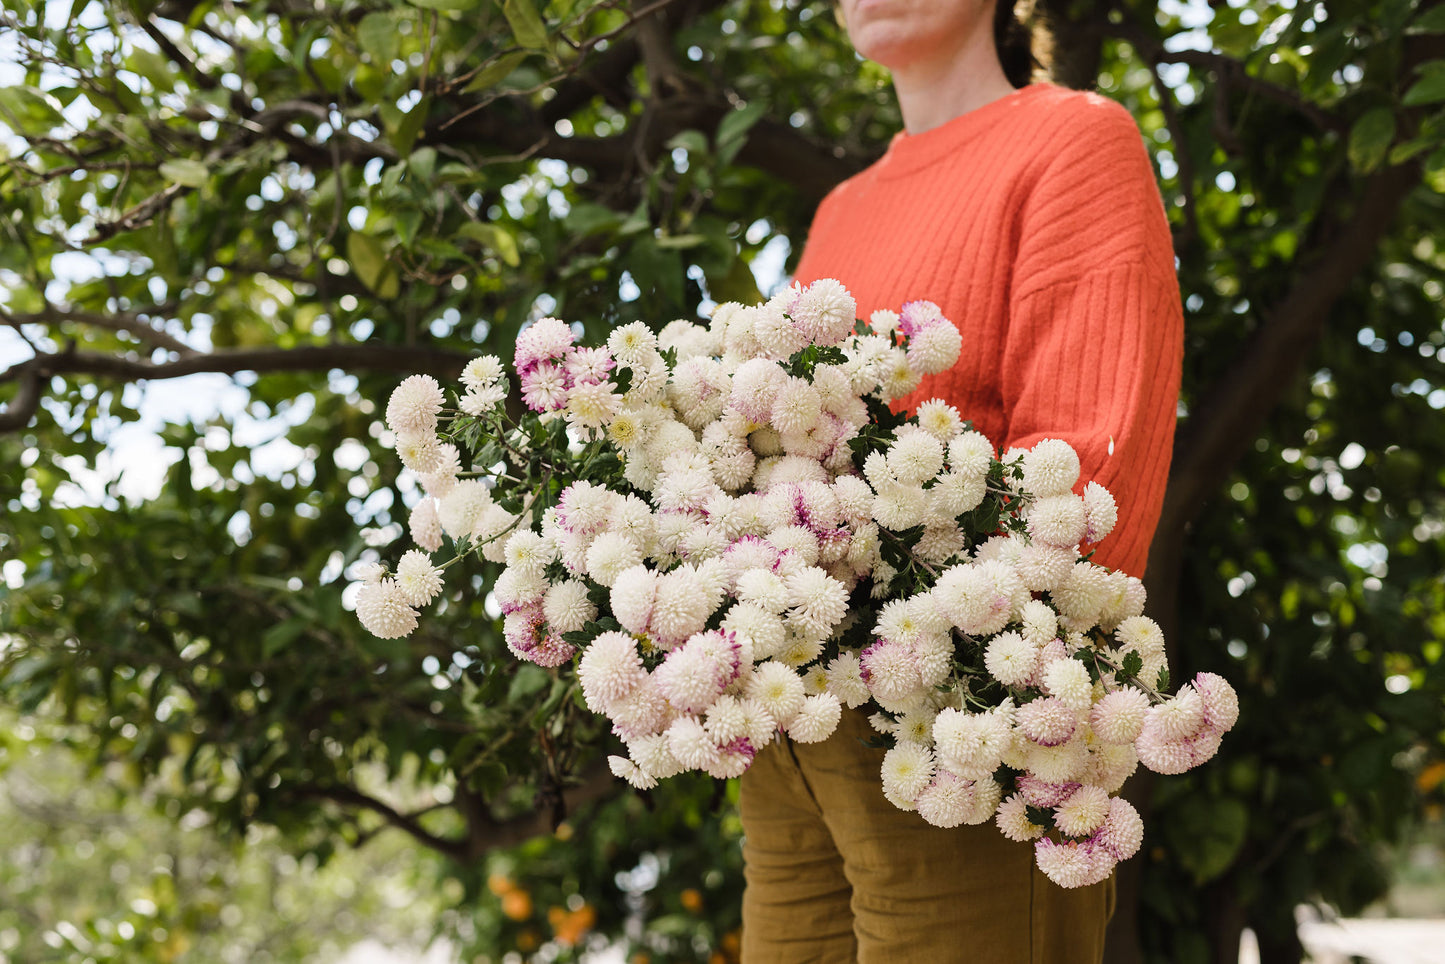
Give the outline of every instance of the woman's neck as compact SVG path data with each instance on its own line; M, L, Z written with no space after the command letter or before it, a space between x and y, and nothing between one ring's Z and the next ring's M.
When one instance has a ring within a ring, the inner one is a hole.
M911 135L920 134L1010 93L1015 89L1008 80L999 61L990 31L975 31L964 47L947 56L931 60L915 61L893 71L893 80L906 130Z

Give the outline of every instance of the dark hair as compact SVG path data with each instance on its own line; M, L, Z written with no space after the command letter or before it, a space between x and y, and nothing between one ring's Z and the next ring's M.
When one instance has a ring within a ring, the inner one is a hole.
M993 28L995 47L1006 78L1016 89L1031 83L1036 70L1046 73L1048 68L1048 48L1050 37L1032 3L1017 3L1013 0L997 0ZM1025 15L1030 22L1027 26L1018 16L1016 7L1021 5L1027 8Z

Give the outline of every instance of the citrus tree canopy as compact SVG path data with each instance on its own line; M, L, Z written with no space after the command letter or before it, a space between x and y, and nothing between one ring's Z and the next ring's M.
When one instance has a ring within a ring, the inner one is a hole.
M63 738L178 813L196 812L232 836L262 824L296 852L324 856L394 827L438 854L439 930L469 952L569 961L586 946L623 942L661 962L734 958L741 886L738 828L726 788L686 780L639 797L606 774L609 741L566 680L509 657L486 599L496 569L477 562L416 637L386 642L363 633L349 609L347 570L401 538L415 486L402 479L379 408L404 374L455 375L480 350L507 356L520 325L545 313L583 324L591 340L633 318L659 325L775 284L798 253L816 202L884 150L900 119L885 73L854 56L828 2L797 0L157 0L3 0L0 24L0 698L15 711L64 718ZM1178 671L1218 670L1238 685L1245 711L1218 760L1198 772L1135 787L1152 811L1144 854L1125 870L1110 952L1114 960L1228 960L1245 925L1258 931L1266 960L1299 960L1292 908L1315 899L1356 911L1385 888L1378 848L1441 800L1445 622L1441 319L1445 254L1445 8L1433 0L1262 0L1239 4L1040 0L1057 31L1055 80L1116 98L1132 111L1153 156L1173 231L1187 320L1186 375L1170 489L1147 580ZM140 931L131 954L165 959Z

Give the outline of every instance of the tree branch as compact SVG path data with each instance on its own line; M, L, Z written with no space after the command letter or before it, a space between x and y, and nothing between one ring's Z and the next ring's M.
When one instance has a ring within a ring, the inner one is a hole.
M1273 307L1228 374L1207 390L1177 434L1165 502L1150 554L1173 555L1167 547L1197 515L1205 501L1214 495L1247 448L1325 328L1334 305L1373 256L1404 198L1420 183L1422 168L1418 158L1400 165L1388 166L1369 176L1349 213L1338 211L1312 226L1311 237L1320 239L1295 260L1300 269L1282 300ZM1429 35L1408 38L1400 74L1408 77L1416 64L1445 55L1445 36ZM1401 116L1408 128L1417 124L1429 106L1408 110ZM1425 7L1438 5L1442 0L1430 0Z
M1245 450L1252 444L1258 430L1323 331L1333 305L1371 258L1404 197L1420 180L1420 165L1412 163L1386 170L1372 177L1355 207L1354 215L1330 232L1332 239L1310 269L1299 275L1282 301L1272 310L1228 374L1210 389L1180 428L1176 442L1164 507L1155 541L1171 538L1195 517L1205 501L1216 492Z
M139 313L121 313L113 315L104 315L76 310L64 310L52 306L43 311L31 314L11 315L0 310L0 315L13 323L51 325L63 322L69 322L102 328L112 331L129 333L150 345L183 354L193 351L192 347L169 334L156 328L139 317ZM168 309L157 309L158 313Z
M550 812L537 812L502 821L494 820L482 801L469 791L459 794L457 807L468 823L465 836L448 837L428 831L417 818L436 807L408 814L349 785L293 783L284 785L277 791L303 798L327 800L345 806L368 810L381 816L388 824L404 831L423 844L460 862L473 863L494 849L512 846L555 830ZM583 806L619 794L626 785L612 776L605 762L598 761L582 773L580 782L566 788L562 793L564 808L570 813Z
M174 360L158 363L94 352L66 351L40 354L0 373L0 383L19 381L19 390L0 414L0 433L25 428L38 407L41 385L54 375L83 374L131 381L172 378L201 373L235 374L246 370L261 373L287 371L364 370L380 372L426 373L454 379L471 356L464 353L425 347L373 344L351 345L312 345L291 349L267 348L188 353Z

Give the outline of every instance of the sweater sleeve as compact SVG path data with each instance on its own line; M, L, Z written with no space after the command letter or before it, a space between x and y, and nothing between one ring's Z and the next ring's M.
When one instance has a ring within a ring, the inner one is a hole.
M1020 211L1007 330L999 374L1007 425L1005 447L1028 447L1047 437L1063 438L1078 451L1082 468L1079 489L1091 479L1110 489L1120 509L1116 529L1098 545L1094 561L1142 577L1162 505L1172 449L1182 357L1183 319L1169 230L1155 179L1136 124L1122 105L1092 95L1057 140L1057 150L1031 187Z

